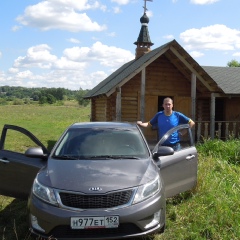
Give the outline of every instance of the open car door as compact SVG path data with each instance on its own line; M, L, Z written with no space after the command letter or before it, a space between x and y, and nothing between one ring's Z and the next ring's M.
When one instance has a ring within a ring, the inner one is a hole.
M17 126L11 125L4 125L2 132L0 143L0 194L17 198L27 199L31 189L33 181L35 177L38 172L46 163L46 159L34 158L30 158L25 156L25 151L30 147L37 147L41 148L46 156L48 155L48 151L45 147L35 136L25 129Z
M177 132L180 140L178 149L174 151L173 155L159 157L156 162L160 169L161 174L165 185L165 191L166 197L171 197L185 191L192 189L196 185L197 181L198 156L196 148L195 148L191 130L188 124L183 124L185 125L180 125L170 130L162 137L158 143L154 148L152 152L156 152L168 139L172 134Z

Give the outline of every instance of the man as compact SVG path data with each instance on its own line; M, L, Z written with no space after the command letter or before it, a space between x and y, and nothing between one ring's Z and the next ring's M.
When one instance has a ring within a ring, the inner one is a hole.
M137 121L137 124L142 127L144 127L153 126L153 125L158 127L158 133L159 139L169 130L172 128L177 126L181 124L186 124L188 123L191 129L195 124L195 122L183 114L179 112L175 111L172 110L173 106L173 101L171 98L167 97L168 98L165 98L163 102L163 106L164 110L159 112L148 122ZM165 142L163 145L168 146L170 146L174 148L174 150L178 150L180 146L179 143L179 136L177 132L174 132Z

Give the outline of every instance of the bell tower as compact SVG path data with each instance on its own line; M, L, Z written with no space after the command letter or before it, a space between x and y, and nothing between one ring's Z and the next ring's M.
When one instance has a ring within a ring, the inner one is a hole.
M146 6L146 2L149 1L153 1L151 0L144 0L144 11L143 16L140 18L141 26L142 24L141 29L138 38L136 42L133 43L136 45L137 45L136 50L135 57L136 59L140 57L146 53L147 53L152 50L150 48L153 44L150 39L150 36L148 31L148 27L149 19L146 13L147 9Z

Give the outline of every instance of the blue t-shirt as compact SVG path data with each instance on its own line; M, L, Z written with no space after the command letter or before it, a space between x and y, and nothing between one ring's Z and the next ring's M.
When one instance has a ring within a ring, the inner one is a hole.
M153 126L157 126L158 128L159 139L161 139L164 134L169 130L172 128L177 126L181 124L185 124L189 123L190 119L180 112L172 111L172 113L170 116L166 116L164 113L164 111L160 111L150 120L150 124ZM167 140L164 144L166 145L170 144L168 145L176 144L178 141L179 143L179 136L177 132L174 132Z

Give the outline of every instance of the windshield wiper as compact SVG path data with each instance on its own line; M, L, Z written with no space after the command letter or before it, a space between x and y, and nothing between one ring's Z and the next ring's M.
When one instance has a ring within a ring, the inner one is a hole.
M78 160L82 158L82 156L78 156L64 155L54 155L53 158L61 159L66 160Z
M100 155L98 156L90 156L87 158L94 159L139 159L138 157L125 155Z
M117 155L113 157L115 158L118 159L116 158L121 159L141 159L139 157L128 155Z
M111 159L114 157L111 155L94 155L92 156L87 156L87 158L92 159Z

